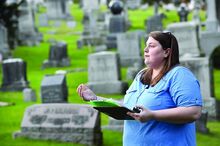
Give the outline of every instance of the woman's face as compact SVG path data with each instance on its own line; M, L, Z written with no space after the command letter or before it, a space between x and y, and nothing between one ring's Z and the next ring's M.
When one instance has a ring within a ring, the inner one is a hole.
M144 50L144 63L149 67L154 68L152 69L157 69L163 66L164 65L165 59L167 56L166 50L163 50L163 49L161 45L158 41L151 37L149 37L146 43L146 46Z

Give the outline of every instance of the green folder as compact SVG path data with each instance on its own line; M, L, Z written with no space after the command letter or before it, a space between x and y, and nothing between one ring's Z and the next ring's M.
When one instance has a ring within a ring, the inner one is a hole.
M134 120L134 118L129 116L128 114L127 116L127 112L135 112L125 107L120 105L120 104L115 101L111 99L106 99L108 100L95 100L89 101L89 104L93 106L93 108L113 118L119 120Z
M89 104L93 106L94 107L116 107L120 106L117 102L111 99L108 99L104 100L95 100L89 101Z

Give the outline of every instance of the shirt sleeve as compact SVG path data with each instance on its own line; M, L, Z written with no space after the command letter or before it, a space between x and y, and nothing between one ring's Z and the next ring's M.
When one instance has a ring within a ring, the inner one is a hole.
M185 68L181 68L183 69L177 69L173 74L170 81L170 87L169 91L172 98L177 107L180 106L184 107L195 106L202 106L202 98L200 89L200 85L198 81L192 73L191 71Z

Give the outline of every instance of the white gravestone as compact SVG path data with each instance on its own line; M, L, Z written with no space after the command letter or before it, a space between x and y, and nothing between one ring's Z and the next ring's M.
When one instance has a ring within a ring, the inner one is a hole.
M127 88L127 83L120 81L121 77L120 72L120 68L118 55L114 52L100 52L98 53L90 54L88 60L89 58L88 75L88 86L96 93L104 93L108 94L121 93L125 93L125 91Z

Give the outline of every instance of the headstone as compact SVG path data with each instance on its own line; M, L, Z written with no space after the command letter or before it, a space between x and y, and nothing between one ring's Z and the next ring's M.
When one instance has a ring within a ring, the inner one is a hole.
M10 54L9 46L8 45L7 34L7 30L0 22L0 53L2 56L2 60L4 58L8 58Z
M206 134L209 133L209 129L207 127L208 116L208 112L206 110L202 110L202 113L200 117L196 122L196 129L198 132Z
M44 27L50 26L49 25L49 21L47 15L48 14L39 14L38 18L39 26Z
M99 0L91 0L93 1L89 0L82 0L82 5L83 7L82 8L84 12L90 12L94 10L98 10L100 6L99 5Z
M207 18L205 24L206 22L206 30L209 31L216 32L216 30L218 30L220 19L219 10L220 12L219 5L220 4L218 0L209 0L209 2L207 4Z
M88 145L89 146L94 146L92 145L101 146L102 144L102 134L100 126L100 115L97 111L90 107L86 105L78 104L36 104L28 107L25 111L21 125L21 131L13 133L13 138L22 137L27 137L33 139L54 140L59 141L70 142Z
M37 99L36 94L34 90L30 88L25 88L23 91L23 95L25 103L26 102L36 102Z
M180 21L181 22L187 21L188 19L187 18L189 11L187 5L185 3L181 3L180 7L178 9L178 13Z
M54 75L46 75L42 81L41 84L41 97L42 103L66 103L67 101L68 93L68 89L66 83L66 79L65 75L61 74L58 74Z
M149 33L153 31L161 31L163 30L163 26L162 22L163 16L162 14L159 14L155 15L146 20L145 19L145 24L147 33Z
M125 93L125 91L127 88L127 83L120 81L121 79L120 68L119 59L117 54L113 52L106 52L102 51L104 52L93 53L95 54L90 54L88 60L89 58L88 75L88 86L96 93L104 93L108 94L121 93Z
M19 43L23 45L34 45L38 44L41 40L41 36L40 32L39 34L35 25L35 20L33 10L30 4L26 1L25 0L19 8L20 14L18 21L19 26L18 31L19 32L18 35Z
M192 56L196 57L201 56L203 52L200 50L199 41L198 26L196 23L192 22L181 22L177 23L174 23L167 26L167 29L172 32L177 39L179 46L179 55L182 56Z
M108 125L106 125L102 126L102 129L104 129L116 131L123 131L124 123L124 121L122 120L117 120L111 117L109 117L109 120Z
M71 18L69 9L68 5L68 1L70 0L48 0L46 1L47 11L47 15L50 20L66 19L72 19L72 16Z
M127 8L130 9L138 9L141 5L141 1L143 0L127 0L126 3Z
M136 64L143 64L143 60L141 54L141 38L140 38L138 33L136 32L128 32L126 33L118 34L117 37L117 51L119 55L120 61L120 65L126 67L130 66L130 67L135 65Z
M15 58L11 59L7 59L3 61L2 66L2 76L3 74L1 89L3 91L22 91L23 89L28 87L29 83L27 80L26 69L26 62L19 58Z
M108 26L108 30L109 34L107 34L106 40L106 44L108 49L115 48L117 48L117 36L119 33L123 33L126 32L127 28L126 21L126 16L124 12L124 5L122 1L113 0L109 3L109 7L110 9L112 14L107 18L109 19L108 22L109 22Z
M49 59L44 61L42 66L43 68L52 67L58 67L69 66L70 64L70 59L68 58L67 43L63 42L54 42L56 43L52 43L50 47L49 54Z
M187 67L194 73L196 77L199 81L202 95L203 99L203 104L204 102L203 108L208 111L209 120L210 119L216 119L216 101L214 97L213 86L213 74L209 73L211 72L209 58L207 57L182 57L181 56L180 61L182 65Z

